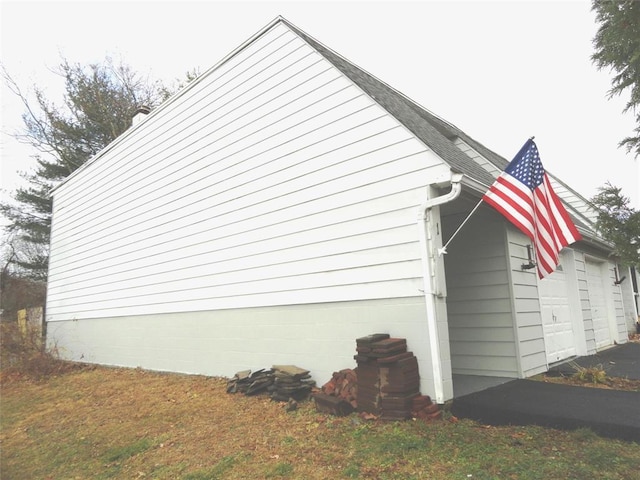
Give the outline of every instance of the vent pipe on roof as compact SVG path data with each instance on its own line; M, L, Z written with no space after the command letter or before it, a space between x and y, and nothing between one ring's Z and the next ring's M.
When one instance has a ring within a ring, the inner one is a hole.
M138 107L133 117L132 118L132 126L135 126L141 122L151 111L152 110L148 107L143 105L143 106Z

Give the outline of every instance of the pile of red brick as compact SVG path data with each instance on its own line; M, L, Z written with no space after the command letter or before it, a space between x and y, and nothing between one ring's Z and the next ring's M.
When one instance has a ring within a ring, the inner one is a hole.
M351 404L354 409L357 407L357 379L355 371L351 369L343 369L338 372L334 372L331 380L321 387L321 389L324 394L335 396L344 400Z
M320 392L316 392L313 396L316 404L316 409L322 412L340 416L344 416L354 412L357 406L357 379L355 371L350 369L344 369L338 372L334 372L332 378L327 383L323 385Z
M348 415L355 410L361 413L386 420L402 420L413 418L428 420L440 417L441 413L437 404L432 402L429 396L419 394L420 378L417 360L413 353L407 351L407 341L401 338L391 338L389 334L374 334L356 339L356 349L357 353L354 357L357 363L356 370L346 369L333 373L332 379L322 386L321 391L314 393L313 397L318 411L340 416Z
M424 420L432 420L441 418L442 412L437 403L432 402L431 398L427 395L419 395L413 398L411 408L411 417Z
M358 382L357 408L358 412L367 412L386 420L401 420L412 418L430 419L435 418L440 414L438 406L431 401L430 397L420 394L420 378L417 360L412 352L408 352L406 340L401 338L392 338L387 334L374 334L356 339L356 349L357 353L354 357L358 365L356 370Z

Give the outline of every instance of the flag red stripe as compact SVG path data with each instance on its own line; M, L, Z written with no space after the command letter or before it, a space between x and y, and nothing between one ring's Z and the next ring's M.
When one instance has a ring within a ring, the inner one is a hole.
M559 240L556 234L556 229L554 225L554 218L551 212L547 189L544 183L533 191L533 195L536 208L536 223L538 235L537 241L535 245L539 264L538 272L542 278L552 272L557 264L559 259L559 253L564 245Z
M533 240L534 232L534 222L532 198L524 195L515 183L517 181L511 177L502 177L502 175L490 189L489 195L485 197L485 201L490 204L506 217L524 233Z
M533 154L537 157L537 150L533 142L529 141L512 162L488 190L483 199L509 220L514 225L532 240L536 256L538 275L543 278L553 272L559 262L559 254L563 247L582 239L560 199L555 193L547 176L539 162L539 157L535 159L538 163L536 174L542 173L542 183L532 190L526 185L509 173L515 171L524 181L529 182L532 176L524 176L523 168L529 168L520 163L526 154ZM531 162L531 155L526 159Z
M561 217L562 222L556 221L558 235L568 244L578 241L581 237L575 226L571 220L567 212L562 205L561 201L552 188L546 174L544 178L546 188L553 203L552 205L554 213L554 218Z
M496 200L490 197L485 197L484 201L492 206L504 216L513 224L518 228L526 235L531 239L532 233L531 226L521 222L519 218L512 215L510 210L507 206L506 208L500 198Z

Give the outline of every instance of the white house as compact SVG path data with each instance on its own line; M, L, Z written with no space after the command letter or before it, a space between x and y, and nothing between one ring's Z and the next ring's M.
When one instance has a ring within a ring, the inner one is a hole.
M327 381L335 370L354 366L355 338L381 332L404 338L419 362L422 392L442 403L474 383L526 377L546 370L551 363L627 341L626 305L631 282L618 284L609 246L594 234L587 202L558 179L553 182L585 239L562 252L562 268L541 282L527 265L529 240L491 208L483 205L451 243L445 256L436 253L493 182L507 161L282 19L276 19L179 93L145 117L55 189L46 317L48 338L69 360L229 377L240 370L290 363L309 369L319 384Z

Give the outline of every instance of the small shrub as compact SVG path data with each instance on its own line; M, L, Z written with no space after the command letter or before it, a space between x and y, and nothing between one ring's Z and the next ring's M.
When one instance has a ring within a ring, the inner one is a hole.
M0 363L2 367L0 371L0 380L5 381L12 379L26 378L38 381L84 367L83 365L61 360L58 355L56 348L46 348L40 331L28 324L26 330L22 332L17 322L2 322L0 326Z
M601 364L591 367L583 367L572 361L571 366L577 371L571 376L575 379L579 381L584 383L603 384L607 382L607 376L606 372Z

